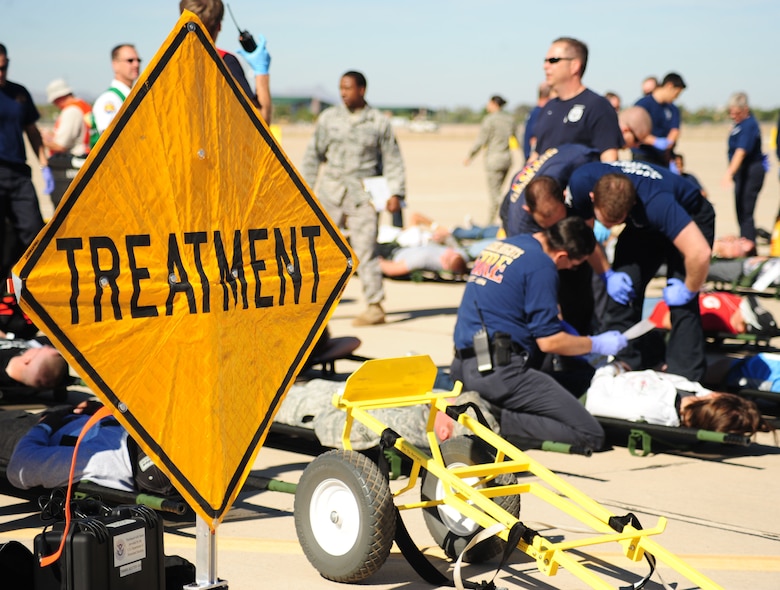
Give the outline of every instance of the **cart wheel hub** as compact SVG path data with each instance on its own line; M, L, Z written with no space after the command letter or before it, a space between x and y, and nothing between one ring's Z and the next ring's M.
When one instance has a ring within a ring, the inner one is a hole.
M476 522L460 513L457 509L446 504L442 504L437 508L442 521L451 531L460 536L469 536L478 530L479 526ZM439 480L437 486L436 494L437 499L442 500L445 496L445 488L446 484ZM464 482L471 485L477 489L483 488L483 485L476 485L480 478L464 478ZM454 462L447 465L448 469L467 467L466 463ZM447 485L447 491L453 492ZM473 505L473 501L469 500L468 503Z
M321 547L328 553L335 556L344 555L354 547L359 537L361 521L359 506L353 492L344 482L337 479L329 478L322 481L313 492L309 509L309 518L314 536Z

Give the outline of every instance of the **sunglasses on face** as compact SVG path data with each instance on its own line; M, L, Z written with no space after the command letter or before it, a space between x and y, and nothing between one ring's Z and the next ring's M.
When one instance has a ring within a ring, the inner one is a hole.
M575 58L571 57L552 57L548 58L544 58L544 63L555 64L563 60L572 60Z

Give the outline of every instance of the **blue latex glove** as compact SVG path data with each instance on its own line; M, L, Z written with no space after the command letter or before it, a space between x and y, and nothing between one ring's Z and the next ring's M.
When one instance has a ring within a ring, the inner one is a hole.
M580 335L578 331L570 324L564 320L561 320L561 325L562 331L571 335L578 336Z
M43 178L44 184L44 193L50 195L53 193L55 186L53 175L49 166L45 166L41 168L41 173Z
M697 292L693 292L688 290L683 281L677 278L672 278L668 280L667 285L663 290L663 296L665 303L669 306L681 306L686 304L697 296Z
M669 139L665 138L657 137L653 142L653 146L658 149L664 151L668 149L670 145Z
M635 296L635 292L632 281L629 275L623 272L618 272L610 269L600 275L606 286L608 295L617 302L622 305L627 305Z
M677 166L674 160L669 161L669 170L675 174L680 175L680 171Z
M256 75L267 75L269 72L271 58L266 47L266 38L262 35L258 35L255 40L257 44L257 48L251 53L246 52L243 48L238 49L237 53L243 57L250 65Z
M771 167L770 162L770 160L768 154L764 153L763 155L762 153L762 162L763 168L765 172L769 172Z
M593 230L595 238L598 243L603 244L607 241L611 234L611 231L600 222L597 220L595 220Z
M613 356L628 345L628 340L623 334L618 331L609 331L598 335L590 336L592 344L591 352L598 355L607 356Z

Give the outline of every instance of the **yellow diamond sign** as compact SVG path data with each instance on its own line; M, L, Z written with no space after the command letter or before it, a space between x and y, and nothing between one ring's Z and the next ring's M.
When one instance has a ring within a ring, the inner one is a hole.
M87 161L54 216L15 268L22 306L143 447L168 474L195 511L214 528L234 500L267 433L272 418L327 321L354 269L352 250L297 173L227 69L197 17L185 12Z

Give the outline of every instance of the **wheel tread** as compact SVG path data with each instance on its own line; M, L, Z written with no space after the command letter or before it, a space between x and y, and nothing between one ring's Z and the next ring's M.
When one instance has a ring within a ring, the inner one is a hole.
M386 561L394 541L396 520L392 494L387 481L375 463L362 454L353 451L333 450L317 457L305 470L296 491L295 518L299 541L308 559L324 578L337 582L348 583L360 582L375 573ZM366 523L360 526L362 530L367 531L368 542L365 547L356 547L350 550L348 556L335 558L324 551L314 537L308 519L310 493L318 482L326 478L331 472L349 479L358 489L353 491L359 503L364 502L366 510L360 512L366 516ZM299 507L299 502L308 504Z

